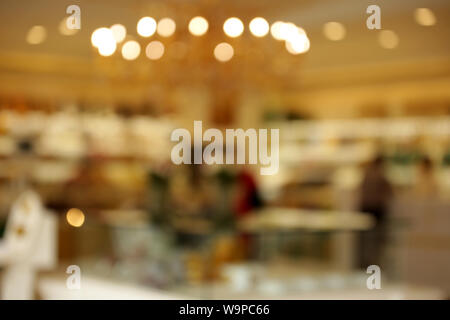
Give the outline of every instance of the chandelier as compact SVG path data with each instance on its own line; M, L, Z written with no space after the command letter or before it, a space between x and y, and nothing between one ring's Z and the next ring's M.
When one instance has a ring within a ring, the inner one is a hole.
M100 60L113 65L118 65L132 77L164 88L166 93L176 86L200 85L210 91L215 98L216 104L229 108L230 103L225 101L245 90L262 91L276 91L292 84L305 54L310 50L310 41L304 29L291 22L283 21L271 21L261 16L253 16L246 12L242 12L243 18L236 15L226 16L216 10L197 10L193 12L178 10L162 13L157 10L145 10L154 14L143 15L135 21L135 26L129 30L123 25L119 23L109 26L100 27L92 32L91 41L93 49Z

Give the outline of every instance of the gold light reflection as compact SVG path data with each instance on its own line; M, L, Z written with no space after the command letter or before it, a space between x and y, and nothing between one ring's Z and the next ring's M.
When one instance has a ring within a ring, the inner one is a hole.
M194 35L195 36L201 36L205 34L208 30L209 26L208 21L204 18L200 16L198 16L191 19L188 26L190 33Z
M285 45L288 52L294 55L296 55L304 53L308 51L310 47L310 41L305 32L300 31L297 35L293 37L286 41ZM304 29L299 29L302 30Z
M145 37L149 37L153 35L156 31L157 27L157 23L156 22L153 18L149 17L142 17L138 22L137 27L137 31L140 36Z
M326 38L333 41L339 41L344 39L346 34L346 30L343 24L342 24L338 22L329 22L325 24L323 28L323 32Z
M174 34L174 33L176 29L176 25L175 21L170 18L162 18L158 23L157 28L157 32L160 36L165 37L169 37Z
M116 42L119 43L123 41L125 39L126 35L126 29L123 25L119 24L115 24L111 26L110 29Z
M234 50L232 46L229 44L224 42L217 45L214 50L214 55L217 60L221 62L226 62L230 60L233 56L234 54Z
M436 24L436 18L433 12L433 11L428 8L417 8L414 13L414 16L416 21L419 25L426 26L432 26Z
M103 27L103 28L96 29L92 34L91 39L92 45L97 48L100 55L105 56L109 56L113 54L117 48L116 41L111 30Z
M244 30L244 26L242 22L239 18L233 17L226 20L223 26L223 29L226 35L233 38L238 37L242 34Z
M103 40L104 39L109 36L106 34L108 33L108 29L103 27L95 30L94 31L91 36L91 42L92 46L98 48Z
M85 218L85 217L84 213L80 210L76 208L72 208L67 212L66 217L66 219L69 225L73 226L74 227L80 227L84 224Z
M281 36L283 40L289 41L293 38L297 36L300 30L294 23L287 22L289 23L284 23L281 28Z
M277 21L272 25L270 30L273 37L277 40L288 40L291 38L296 36L299 28L293 23L289 22L285 22Z
M379 34L379 35L378 39L381 46L386 49L393 49L397 47L399 43L399 39L397 35L394 31L388 30L382 30Z
M134 60L139 56L141 49L139 43L133 40L131 40L126 42L125 42L122 48L121 52L124 59L129 60Z
M275 40L283 40L282 27L283 29L284 22L280 21L276 21L278 22L273 23L270 29L271 34Z
M157 60L161 58L163 56L164 52L164 45L159 41L153 41L149 43L146 48L146 55L149 59L153 60Z
M29 44L36 45L41 43L46 39L47 33L46 28L40 25L36 25L36 26L31 27L26 36L26 40Z
M269 31L269 24L264 18L258 17L252 20L249 25L249 28L252 34L257 37L263 37L267 35Z

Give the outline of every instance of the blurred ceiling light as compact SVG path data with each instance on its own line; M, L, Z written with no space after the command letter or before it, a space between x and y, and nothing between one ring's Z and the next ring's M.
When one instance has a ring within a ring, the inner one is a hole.
M103 28L99 28L94 31L91 36L91 40L92 46L98 48L103 40L104 39L109 37L108 33L111 32L108 28L102 27Z
M233 38L240 36L243 32L244 30L244 26L242 22L239 18L233 17L226 20L223 26L223 29L226 35Z
M414 13L414 16L416 21L419 25L426 26L431 26L436 24L436 18L432 10L428 8L417 8Z
M156 22L153 18L149 17L142 17L138 22L137 27L137 31L140 36L145 37L149 37L153 35L156 31L157 27L157 23Z
M393 49L397 47L399 42L399 39L397 35L394 31L388 30L382 30L379 34L379 35L378 39L381 46L386 49Z
M273 23L270 29L272 35L274 39L279 40L283 40L282 35L282 30L284 23L285 22L278 21L274 23Z
M75 34L80 30L74 28L72 29L67 27L67 17L62 19L58 27L59 33L66 36L70 36Z
M344 39L346 34L346 30L343 24L342 24L338 22L329 22L324 25L323 30L324 35L330 40L335 41L339 41Z
M296 55L304 53L308 51L310 47L310 41L305 32L299 32L296 36L292 37L284 43L288 52L294 55Z
M110 29L116 42L119 43L123 41L125 39L126 35L126 29L123 25L119 24L115 24L111 26Z
M98 48L99 54L103 56L111 56L115 51L117 47L116 42L116 41L111 30L107 28L101 28L94 31L94 32L91 39L95 44ZM94 33L98 30L97 34L94 37Z
M105 56L111 56L115 51L117 47L115 42L113 39L113 42L109 41L104 43L99 46L98 50L100 55Z
M217 60L221 62L226 62L230 60L233 56L234 55L234 51L233 47L229 44L224 42L217 45L214 50L214 55Z
M66 215L66 219L69 225L73 226L74 227L80 227L84 224L85 218L85 217L84 213L80 210L76 208L73 208L69 209Z
M192 18L189 23L189 31L195 36L200 36L204 35L207 31L209 26L208 21L204 18L200 16L199 16Z
M164 52L164 45L159 41L153 41L149 43L146 48L146 55L149 59L153 60L157 60L161 58L163 56Z
M26 36L26 40L29 44L33 44L34 45L42 43L46 38L47 34L45 27L38 25L34 25L36 26L31 27Z
M117 48L115 39L111 30L107 28L102 27L97 29L92 33L91 38L91 42L94 47L98 48L98 51L100 55L105 56L109 56L113 54Z
M287 23L283 23L281 27L281 38L284 40L288 41L291 39L296 37L299 33L299 32L303 32L304 34L304 30L300 28L299 28L293 23L289 23L291 22Z
M271 29L271 33L273 37L277 40L288 40L293 37L295 37L298 32L299 28L293 23L289 22L276 22L272 25Z
M124 59L129 60L134 60L139 56L141 49L139 43L133 40L131 40L126 42L125 42L122 48L121 52Z
M170 18L162 18L158 23L157 28L157 32L160 36L165 37L169 37L174 34L174 33L176 29L176 25L175 21Z
M269 31L269 24L264 18L258 17L252 20L249 25L249 28L252 34L257 37L263 37L267 35Z

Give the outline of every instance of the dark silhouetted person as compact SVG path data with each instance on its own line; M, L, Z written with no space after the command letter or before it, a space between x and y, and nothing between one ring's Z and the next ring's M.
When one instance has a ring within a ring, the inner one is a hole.
M375 227L371 230L364 232L361 237L360 251L360 263L362 268L367 268L367 266L374 264L381 266L382 252L384 247L386 236L386 217L392 193L392 188L389 182L384 175L384 160L382 156L378 156L367 166L360 190L360 211L371 214L375 219L376 223Z
M431 160L427 157L423 157L419 164L419 168L418 175L416 183L414 187L415 195L421 197L432 198L439 194L439 190L438 185L436 180L433 174L433 164Z

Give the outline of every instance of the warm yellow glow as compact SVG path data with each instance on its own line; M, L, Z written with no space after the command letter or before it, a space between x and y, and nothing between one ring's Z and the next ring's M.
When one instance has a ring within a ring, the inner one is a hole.
M269 31L269 24L264 18L258 17L252 20L249 25L249 28L252 34L257 37L263 37L267 35Z
M116 42L119 43L123 41L125 39L126 35L126 29L123 25L119 24L115 24L111 26L110 29Z
M168 37L172 35L173 35L176 29L176 25L175 21L169 18L162 18L158 23L157 28L157 32L160 36L164 37Z
M153 41L149 43L146 48L146 55L149 59L153 60L157 60L161 58L163 56L164 52L164 45L159 41Z
M282 30L284 23L285 22L278 21L274 23L273 23L270 29L271 34L275 40L283 40Z
M217 45L214 50L214 55L217 60L221 62L225 62L230 60L233 56L234 54L234 50L232 46L230 44L226 43L221 43Z
M235 17L233 17L226 20L223 26L223 29L226 35L233 38L240 36L243 32L244 30L244 26L241 20Z
M326 38L333 41L339 41L344 39L346 34L346 30L343 24L342 24L338 22L329 22L325 24L323 28L323 32Z
M114 42L108 41L109 42L100 45L98 49L99 54L103 56L111 56L115 51L117 47L115 41Z
M31 27L26 36L26 40L29 44L33 44L34 45L42 43L46 38L47 34L45 27L38 25Z
M173 58L177 59L181 59L185 57L187 53L188 49L188 47L185 42L178 41L170 44L170 48L167 50Z
M417 8L414 13L414 16L417 23L423 26L431 26L436 24L436 18L433 12L433 11L428 8Z
M298 32L296 36L293 37L286 41L285 45L288 52L292 54L296 55L304 53L308 51L310 47L310 43L309 39L306 34L306 33L302 32ZM299 29L302 30L304 29Z
M134 60L139 56L141 49L139 43L133 40L129 40L131 41L128 41L123 44L121 52L124 59L129 60Z
M108 29L103 27L101 28L99 28L94 31L91 36L91 42L94 47L98 48L100 44L103 40L104 39L108 37Z
M378 39L381 46L386 49L393 49L397 47L399 42L399 39L397 35L394 31L388 30L383 30L379 33L379 37Z
M92 33L91 40L93 46L98 48L99 54L103 56L109 56L113 54L117 48L115 39L111 30L107 28L101 28L97 29Z
M296 37L300 31L303 31L304 33L303 29L297 27L295 24L291 23L284 23L281 27L281 34L282 39L288 41L291 39Z
M298 32L299 28L294 24L289 22L284 22L278 21L273 24L272 25L270 30L273 37L277 40L288 40L293 37L295 37Z
M74 227L80 227L84 224L85 218L85 217L84 213L80 210L76 208L69 209L66 215L66 219L69 224L70 225Z
M70 36L75 34L80 30L78 29L71 29L67 27L67 17L62 19L58 27L59 33L65 36Z
M153 18L149 17L143 17L138 21L137 28L137 33L143 37L149 37L153 35L156 31L157 27L157 23L156 22Z
M189 23L189 30L193 35L197 36L201 36L205 34L208 30L209 25L207 20L201 16L197 16L197 17L192 18Z

